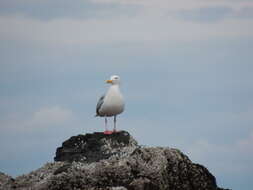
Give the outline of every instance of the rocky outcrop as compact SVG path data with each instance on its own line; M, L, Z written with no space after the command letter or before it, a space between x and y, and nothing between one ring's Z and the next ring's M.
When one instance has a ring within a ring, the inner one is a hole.
M68 141L63 142L62 147L57 148L56 152L55 161L64 161L73 162L73 161L89 163L96 162L114 157L120 158L125 156L129 156L138 146L136 141L130 136L128 132L122 131L123 132L114 133L110 135L106 135L103 133L96 133L83 135L73 136Z
M20 176L15 179L5 176L4 184L0 174L0 189L35 189L42 190L46 189L53 190L129 190L222 190L217 187L215 177L203 166L191 162L188 157L177 149L160 147L145 147L139 146L135 140L125 130L111 135L105 135L102 133L97 133L75 136L64 142L61 147L57 148L55 159L55 163L49 163L41 168L26 175Z
M0 190L4 190L4 188L6 189L10 189L14 180L13 178L1 172L0 173Z

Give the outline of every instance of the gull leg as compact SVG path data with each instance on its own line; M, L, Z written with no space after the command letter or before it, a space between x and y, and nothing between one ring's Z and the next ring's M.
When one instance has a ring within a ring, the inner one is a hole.
M104 134L112 134L112 132L107 129L107 125L108 121L107 123L107 117L105 117L105 129Z
M116 129L116 114L114 117L114 128L113 132L117 132Z

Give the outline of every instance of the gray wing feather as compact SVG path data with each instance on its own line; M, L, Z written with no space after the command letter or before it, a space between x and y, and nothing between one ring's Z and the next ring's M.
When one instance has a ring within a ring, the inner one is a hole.
M97 115L95 116L99 116L99 111L101 107L104 102L104 99L105 95L104 95L102 96L101 96L97 104L96 109L96 113Z

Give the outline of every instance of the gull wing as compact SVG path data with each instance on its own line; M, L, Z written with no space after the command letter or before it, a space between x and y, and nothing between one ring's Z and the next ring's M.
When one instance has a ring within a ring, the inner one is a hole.
M104 102L105 95L103 95L103 97L102 95L98 101L96 108L96 116L100 116L99 111L101 107Z

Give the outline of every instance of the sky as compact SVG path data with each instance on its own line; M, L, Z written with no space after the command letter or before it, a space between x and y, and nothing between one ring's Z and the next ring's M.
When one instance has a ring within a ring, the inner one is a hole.
M118 118L118 128L129 132L142 145L171 147L180 149L194 162L204 165L215 176L219 186L232 189L250 190L253 185L253 148L253 52L253 0L180 0L176 1L160 0L35 0L0 0L0 153L0 171L16 176L35 170L47 162L52 162L57 147L71 136L104 130L104 119L94 117L96 104L99 98L109 87L104 81L114 74L120 75L122 82L121 89L126 101L126 109ZM112 128L113 123L111 118L108 122Z

